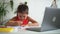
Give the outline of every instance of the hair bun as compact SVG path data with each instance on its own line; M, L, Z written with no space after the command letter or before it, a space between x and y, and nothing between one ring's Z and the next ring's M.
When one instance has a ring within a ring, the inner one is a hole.
M27 5L27 2L22 3L21 1L20 5Z
M26 5L27 5L27 2L23 3Z

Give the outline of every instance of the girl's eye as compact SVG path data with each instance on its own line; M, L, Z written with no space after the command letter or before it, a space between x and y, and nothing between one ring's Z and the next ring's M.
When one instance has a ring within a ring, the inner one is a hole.
M24 15L23 17L25 17Z
M26 16L19 16L22 18L23 17L24 18Z

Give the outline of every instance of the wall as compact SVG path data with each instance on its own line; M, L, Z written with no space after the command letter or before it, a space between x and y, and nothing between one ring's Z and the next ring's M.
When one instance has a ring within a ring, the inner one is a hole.
M9 6L8 5L6 9L10 12L8 13L7 14L4 18L4 20L10 19L16 15L16 14L13 13L16 11L16 10L18 6L21 2L24 3L26 1L28 2L29 12L29 16L37 21L38 21L39 25L40 24L42 23L45 10L45 7L50 7L52 2L52 0L12 0L14 1L14 7L13 12ZM60 7L60 0L57 0L57 5L59 9ZM6 0L4 1L9 2L11 0ZM2 0L0 0L1 3Z
M27 4L29 8L29 16L37 21L38 21L39 24L41 24L43 20L45 9L45 7L50 7L52 3L53 0L17 0L13 2L15 3L14 7L15 5L14 9L16 7L17 9L16 5L19 6L17 4L21 3L20 2L24 3L26 1L29 3ZM60 1L58 0L57 1L58 8L60 8ZM16 3L17 2L19 3Z
M50 6L52 2L52 0L13 0L14 2L14 7L13 12L9 6L8 7L7 9L9 10L9 14L8 12L7 15L4 19L4 20L9 19L15 16L17 14L14 14L14 10L15 12L17 8L21 1L22 3L26 1L28 2L29 12L29 16L37 21L39 21L37 22L41 24L43 19L45 8L46 7L50 7ZM7 1L9 0L5 0Z
M60 0L57 0L57 5L59 9L60 7Z
M42 22L45 10L45 7L50 7L50 6L52 2L52 0L29 0L28 4L29 8L29 13L31 14L29 14L33 19L37 20L40 25Z

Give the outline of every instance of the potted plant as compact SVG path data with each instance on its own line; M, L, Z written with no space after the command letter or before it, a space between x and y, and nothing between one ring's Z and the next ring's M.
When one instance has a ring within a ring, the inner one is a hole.
M7 12L10 12L6 9L9 4L10 4L10 6L13 10L13 0L12 0L8 3L5 3L4 0L2 1L4 2L0 2L0 24L3 24L1 22L3 21L3 17L6 16Z

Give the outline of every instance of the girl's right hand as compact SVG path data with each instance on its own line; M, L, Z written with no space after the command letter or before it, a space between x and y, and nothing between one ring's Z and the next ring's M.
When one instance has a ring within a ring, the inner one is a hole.
M21 26L22 22L20 21L9 21L7 24L7 26Z
M6 23L6 26L19 26L18 22L16 21L10 21Z

